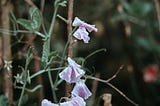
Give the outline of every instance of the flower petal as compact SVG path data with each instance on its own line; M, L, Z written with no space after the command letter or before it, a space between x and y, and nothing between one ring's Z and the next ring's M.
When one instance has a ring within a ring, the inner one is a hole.
M82 21L77 17L76 16L72 24L74 26L78 26L78 27L84 24L84 22Z
M85 81L83 80L81 80L77 82L71 93L76 96L82 97L83 99L87 99L88 97L92 95L92 94L85 84Z
M84 27L80 27L77 29L78 30L74 32L73 36L80 40L83 40L85 42L83 43L88 43L88 42L90 39L89 35L88 37L89 34Z
M94 27L96 26L95 25L91 25L86 23L85 25L84 23L84 27L90 32L95 31L96 33L98 29Z
M68 101L66 102L60 103L60 106L73 106L70 101Z
M70 58L68 58L68 63L69 63L68 67L66 67L60 74L59 72L59 77L69 83L74 83L80 80L80 79L85 73L81 68L80 70L80 65L79 65L74 61Z
M75 18L72 25L74 26L83 27L84 27L90 32L94 31L97 32L97 28L95 28L95 25L91 25L87 23L85 23L85 22L80 20L78 17L75 17Z
M43 99L41 103L41 106L60 106L57 104L52 103L46 99Z
M71 104L74 106L86 106L86 104L84 100L80 97L76 96L78 97L73 97L71 101Z
M79 65L73 60L69 57L67 59L69 65L71 66L75 66L80 68L82 66Z
M60 103L60 106L86 106L86 103L85 102L82 98L77 96L78 97L72 97L70 101L65 101L67 102Z

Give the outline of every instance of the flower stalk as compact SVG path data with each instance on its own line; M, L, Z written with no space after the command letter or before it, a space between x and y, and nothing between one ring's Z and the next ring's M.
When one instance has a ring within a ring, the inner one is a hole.
M72 26L73 12L73 6L74 0L68 0L68 22L67 27L68 35L68 39L70 42L69 41L68 52L68 57L73 57L73 53L72 40L72 36L69 35L72 33ZM66 96L69 97L70 95L71 89L71 85L68 83L66 83Z

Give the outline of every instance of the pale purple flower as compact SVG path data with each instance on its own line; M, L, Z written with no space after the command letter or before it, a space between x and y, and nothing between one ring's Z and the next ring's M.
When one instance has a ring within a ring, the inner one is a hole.
M85 73L81 68L80 64L79 66L74 60L72 60L69 56L67 60L68 62L68 67L66 67L60 74L59 72L59 77L69 83L74 83L80 80L80 79Z
M84 98L82 99L87 99L88 97L92 95L92 94L85 84L85 81L83 80L79 80L76 84L71 93L72 93L72 95L78 96Z
M43 101L42 99L41 106L58 106L60 105L52 103L46 99L44 99Z
M75 26L76 26L78 27L77 31L74 32L73 36L80 40L83 40L85 42L83 43L88 43L88 42L90 39L89 35L88 37L89 33L87 32L92 32L93 31L97 32L97 28L95 28L95 25L91 25L86 23L83 21L82 21L77 17L75 17L75 18L72 25Z
M86 106L86 104L84 100L80 97L76 96L78 97L72 97L71 100L66 102L60 103L60 106Z
M78 97L73 97L71 101L71 104L74 106L86 106L86 104L84 100L83 99L83 98L76 96Z

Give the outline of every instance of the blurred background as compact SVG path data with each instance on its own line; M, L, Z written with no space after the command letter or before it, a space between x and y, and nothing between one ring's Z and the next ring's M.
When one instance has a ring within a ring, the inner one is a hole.
M96 25L98 32L90 34L91 39L88 44L84 44L82 41L78 41L73 47L74 57L78 57L78 59L82 59L97 50L102 49L106 49L106 52L102 51L97 53L86 60L85 69L87 70L87 74L95 76L102 79L107 79L114 75L119 68L123 65L123 68L117 76L110 82L120 90L128 97L130 98L141 106L159 106L160 102L160 90L159 92L160 84L159 72L160 60L160 0L74 0L74 17L78 17L88 23ZM12 69L13 75L20 71L19 66L25 66L25 55L28 47L33 46L35 50L35 57L31 65L31 73L35 73L36 71L41 69L41 65L39 59L41 56L43 42L41 38L32 34L14 33L10 33L11 36L6 35L10 42L8 45L11 49L9 56L12 61ZM87 80L87 84L89 88L93 92L93 96L87 100L89 106L100 106L101 96L105 93L112 93L112 106L133 106L129 102L116 91L105 84L91 80ZM33 93L26 93L25 98L24 106L36 106L40 98L46 98L52 100L50 85L46 74L43 75L32 81L32 85L27 86L31 88L38 83L44 84L44 88ZM16 19L21 18L29 19L28 8L34 4L25 1L17 0L9 0L11 1L0 0L2 6L4 2L9 2L8 8L13 12L8 14L10 25L9 23L8 29L15 31L15 22L12 14L14 14ZM67 39L67 25L61 19L57 18L51 44L51 49L57 51L62 55ZM54 0L32 0L33 3L41 10L44 17L44 22L47 29L49 28L54 10ZM0 68L2 71L4 65L2 61L5 56L3 56L6 47L4 39L4 35L0 34ZM61 7L58 11L59 15L67 19L67 7ZM64 84L62 83L57 91L56 91L58 99L64 95ZM0 95L4 94L3 74L1 70L0 73ZM19 98L21 90L14 89L14 102ZM0 28L4 28L3 23L4 19L2 15L4 11L1 5L0 10L1 19ZM54 81L56 72L53 72L53 79ZM9 53L8 49L5 53ZM23 27L19 26L22 30ZM56 67L56 64L52 65Z

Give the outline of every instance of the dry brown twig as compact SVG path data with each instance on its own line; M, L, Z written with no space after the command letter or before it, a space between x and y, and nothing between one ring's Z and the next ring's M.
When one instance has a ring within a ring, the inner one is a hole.
M90 79L100 81L98 82L102 82L106 84L112 88L116 91L128 101L134 105L137 106L139 105L136 103L128 97L121 91L109 82L114 79L115 77L116 79L116 77L121 70L123 69L123 65L121 66L120 67L117 71L113 76L106 80L105 80L98 78L86 75L85 76L86 79Z

